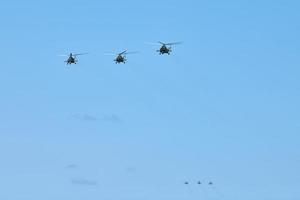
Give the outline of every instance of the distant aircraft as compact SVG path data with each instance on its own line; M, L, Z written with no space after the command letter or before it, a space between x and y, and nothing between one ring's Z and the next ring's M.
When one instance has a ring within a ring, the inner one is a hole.
M147 43L145 44L156 45L161 45L160 49L157 50L157 53L158 51L160 55L166 54L170 55L170 54L172 51L172 46L175 45L181 44L181 42L177 42L169 43L157 42L159 43Z
M71 53L68 55L59 55L61 56L65 56L69 58L65 61L63 61L67 63L67 65L76 64L77 64L78 60L77 61L77 56L82 55L84 55L88 53L84 53L76 54Z
M127 54L133 54L138 53L137 51L127 52L127 50L126 50L122 52L117 54L109 53L104 54L107 55L117 55L117 56L114 60L116 64L124 63L125 64L127 60L126 57Z

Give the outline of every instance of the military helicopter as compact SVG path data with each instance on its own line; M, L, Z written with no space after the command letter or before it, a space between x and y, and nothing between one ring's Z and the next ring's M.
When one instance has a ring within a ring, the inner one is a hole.
M109 53L104 54L107 55L117 55L117 56L114 60L116 64L120 64L121 63L125 64L127 60L126 57L127 54L134 54L139 52L135 51L129 52L126 50L122 52L117 54Z
M63 62L66 62L67 65L76 64L77 64L78 60L75 58L80 55L84 55L88 53L84 53L76 54L71 53L68 55L59 55L61 56L65 56L69 58L65 61Z
M176 45L181 44L181 42L165 43L159 41L158 43L148 43L146 44L155 45L161 45L160 49L157 50L157 53L158 51L160 55L166 54L170 55L170 54L172 51L172 45Z

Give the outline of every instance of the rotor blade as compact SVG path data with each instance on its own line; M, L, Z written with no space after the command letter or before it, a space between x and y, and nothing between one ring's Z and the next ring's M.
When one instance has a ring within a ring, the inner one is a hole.
M167 43L164 45L177 45L183 43L181 42L176 42L172 43Z
M70 55L58 55L56 56L64 57L68 57Z
M140 52L138 51L132 51L130 52L126 52L122 54L135 54Z
M121 55L126 53L127 54L126 52L128 51L126 50L122 52L117 55Z
M73 54L73 56L85 55L89 53L80 53L78 54Z

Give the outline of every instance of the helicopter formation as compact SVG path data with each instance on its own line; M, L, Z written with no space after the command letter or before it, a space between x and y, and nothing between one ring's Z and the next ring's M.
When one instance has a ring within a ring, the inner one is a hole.
M159 55L167 54L169 56L172 51L172 46L175 45L181 44L181 42L177 42L169 43L157 42L159 43L148 43L146 44L155 45L161 45L161 47L156 51L159 52ZM114 60L113 60L116 64L120 64L121 63L125 64L127 60L126 55L138 53L138 51L133 51L129 52L126 50L124 51L116 54L114 53L107 53L104 55L109 55L116 56ZM77 61L77 56L84 55L88 54L86 53L77 53L75 54L71 53L68 55L59 55L62 56L68 57L68 59L64 61L68 65L77 64L78 60Z
M185 185L189 185L191 183L187 181L184 182ZM204 184L200 181L197 181L198 186L199 185ZM213 182L211 181L206 184L210 185L213 185Z

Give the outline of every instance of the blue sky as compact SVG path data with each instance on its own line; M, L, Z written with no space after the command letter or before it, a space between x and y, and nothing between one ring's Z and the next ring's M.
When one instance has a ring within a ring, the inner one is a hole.
M11 200L89 199L122 200L192 200L196 199L221 200L234 199L291 200L300 199L300 138L299 134L300 126L299 111L300 90L299 67L300 3L296 1L233 1L203 1L189 0L183 1L155 0L144 2L135 0L123 1L32 1L12 1L0 2L1 43L0 104L0 158L0 199ZM171 56L159 56L156 51L157 47L144 44L157 41L173 42L183 41L182 45L175 46ZM104 52L118 52L125 50L139 50L140 54L128 55L128 64L115 65L112 57L103 56ZM89 52L90 54L80 57L78 64L67 67L59 54ZM190 181L190 186L183 185L184 181ZM199 180L204 183L200 186L195 183ZM213 180L214 186L206 185Z

